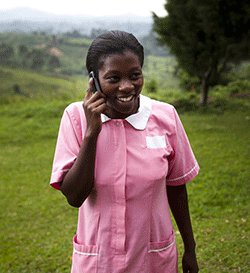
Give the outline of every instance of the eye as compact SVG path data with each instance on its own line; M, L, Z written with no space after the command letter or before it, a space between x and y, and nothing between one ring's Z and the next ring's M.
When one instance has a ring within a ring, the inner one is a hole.
M141 78L142 74L142 73L138 71L139 72L136 72L132 73L131 78L131 80L137 80Z
M107 77L108 82L113 83L117 83L118 82L120 78L119 77L115 75L112 75Z

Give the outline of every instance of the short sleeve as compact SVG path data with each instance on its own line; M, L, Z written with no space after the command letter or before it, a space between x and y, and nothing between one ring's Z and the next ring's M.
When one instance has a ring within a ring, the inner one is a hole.
M173 109L174 118L175 122L175 132L170 140L173 152L169 160L169 168L166 180L166 184L171 186L180 185L184 184L191 180L198 174L199 170L199 166L197 162L193 152L187 136L178 114L174 108Z
M51 176L50 183L55 189L60 189L60 183L70 168L71 168L75 161L79 152L81 142L80 127L76 119L70 111L66 108L61 119L58 136L56 146L53 163Z

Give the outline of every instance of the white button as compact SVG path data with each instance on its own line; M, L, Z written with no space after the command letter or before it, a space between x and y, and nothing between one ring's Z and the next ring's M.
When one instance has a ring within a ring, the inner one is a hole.
M121 127L122 126L122 122L120 121L116 121L116 123L115 123L117 127Z

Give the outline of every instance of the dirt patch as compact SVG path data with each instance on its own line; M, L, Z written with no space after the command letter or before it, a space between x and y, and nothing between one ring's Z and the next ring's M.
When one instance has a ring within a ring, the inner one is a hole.
M52 47L47 50L47 51L50 55L58 57L60 57L64 55L62 51L59 49L55 47Z
M46 44L39 44L41 45L36 45L35 48L38 49L45 49L47 47Z

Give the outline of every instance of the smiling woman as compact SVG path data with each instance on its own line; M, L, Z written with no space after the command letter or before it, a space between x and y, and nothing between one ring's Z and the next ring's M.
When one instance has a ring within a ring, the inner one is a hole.
M102 90L93 93L93 78L89 82L89 86L83 101L70 104L65 110L61 121L50 183L55 188L61 190L71 205L79 208L78 228L73 240L72 273L116 273L120 272L161 273L178 273L177 254L174 232L169 208L171 208L181 234L185 248L183 259L183 268L185 273L198 273L198 268L195 251L195 243L189 214L186 189L185 184L198 174L199 168L180 120L173 106L153 100L140 94L143 87L143 75L142 70L144 58L143 47L132 34L122 31L109 31L96 38L89 47L86 62L87 72L94 72Z
M108 116L112 118L125 118L137 112L139 107L139 95L142 89L143 83L143 77L142 70L139 59L135 54L130 51L126 51L121 54L114 54L110 56L105 58L102 65L99 70L99 79L103 94L106 96L106 102L108 107L104 113Z
M116 32L111 32L101 35L94 40L89 49L86 60L86 66L89 73L92 71L98 76L102 92L95 96L104 96L106 100L106 108L103 113L104 113L111 118L125 118L132 114L136 113L139 107L139 95L143 86L143 79L142 68L144 60L143 49L140 43L136 40L134 36L125 32Z

